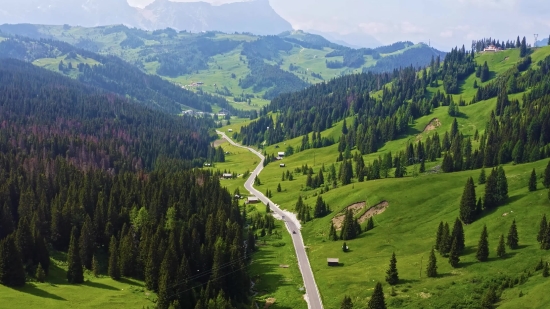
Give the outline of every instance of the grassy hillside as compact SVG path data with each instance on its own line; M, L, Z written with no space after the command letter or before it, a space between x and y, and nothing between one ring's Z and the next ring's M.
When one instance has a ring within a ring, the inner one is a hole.
M269 57L262 49L262 44L256 44L252 49L257 51L262 61L273 66L278 73L274 77L277 83L267 84L257 80L255 87L246 87L239 83L258 68L250 66L251 57L244 49L251 50L244 45L260 40L274 40L266 37L243 34L229 34L214 32L194 34L185 32L176 32L169 29L150 32L118 26L112 26L91 28L62 26L26 25L25 27L11 26L0 27L3 32L27 36L60 40L91 51L111 55L115 55L151 74L157 74L188 89L195 90L201 89L209 93L221 95L227 99L233 107L245 110L257 109L267 104L273 95L267 92L280 87L285 83L296 84L296 80L283 76L281 72L291 72L297 79L309 84L314 84L343 75L363 72L365 70L377 70L376 65L380 59L385 59L384 71L405 65L418 65L417 58L407 63L407 56L404 52L414 49L421 50L423 65L427 64L432 56L443 53L434 50L423 44L404 44L401 50L396 50L386 54L379 54L376 50L364 49L356 51L330 42L319 36L297 31L282 34L276 38L283 44L290 44L291 48L277 50L277 46L267 45L267 49L273 51ZM344 56L329 56L336 51L347 53L365 53L361 62L351 67L345 66ZM336 68L328 68L326 61L344 62L343 66ZM163 66L174 68L182 65L181 70L174 70L173 74L168 74ZM49 59L45 59L37 63L48 63ZM265 72L257 71L261 76Z
M540 250L536 239L542 214L550 214L549 191L542 186L541 176L548 163L548 159L524 164L506 164L504 168L508 180L509 198L503 206L486 213L474 223L465 226L466 249L457 268L451 268L447 258L436 253L439 277L427 279L425 271L430 250L434 244L438 225L442 221L452 225L459 214L459 203L467 177L473 177L476 183L476 197L483 197L485 186L477 183L480 169L454 173L424 173L417 177L393 178L393 169L390 178L363 182L354 181L351 185L334 187L321 195L333 211L328 216L303 224L303 233L313 270L326 308L337 308L344 295L350 295L356 307L365 308L377 280L383 283L388 308L478 308L483 294L489 285L507 278L520 281L504 289L497 304L499 308L546 308L550 300L550 295L543 292L549 281L533 268L541 260L550 261L550 251ZM292 212L300 195L305 203L313 207L320 190L306 190L306 176L294 169L307 165L314 169L314 176L324 166L326 179L330 165L335 164L338 153L338 145L303 151L284 158L285 168L276 163L269 164L259 177L262 183L258 189L262 191L269 189L273 192L273 201ZM348 242L350 253L341 252L342 241L329 241L330 222L352 204L363 201L366 205L357 212L356 218L360 217L371 207L384 201L389 204L384 212L374 216L375 228ZM448 114L448 106L435 108L433 112L414 121L407 134L387 143L375 153L363 156L366 164L390 151L394 154L405 149L408 143L423 140L436 132L441 136L449 129L454 118ZM459 107L461 115L457 119L460 132L466 137L472 137L476 130L483 135L490 114L495 108L497 98ZM517 63L519 59L519 50L509 50L494 54L481 54L476 57L477 64L488 63L492 75L488 83ZM516 250L507 249L505 258L495 256L500 234L506 236L513 220L517 222L520 247ZM484 225L488 228L490 250L489 261L480 263L476 259L477 244ZM397 256L397 266L401 280L393 289L384 280L392 252ZM456 101L461 95L467 103L477 93L472 84L476 78L472 73L461 86L461 93L453 96ZM266 153L271 154L289 146L300 147L302 136L266 147ZM550 55L550 47L544 47L532 51L533 68L537 68L537 62ZM338 139L342 129L342 121L320 134ZM530 192L527 186L532 168L539 176L536 191ZM330 257L340 258L340 267L328 267L325 260ZM294 181L282 180L282 172L293 172ZM426 164L426 171L442 163L441 159ZM521 100L524 93L517 93L508 98ZM444 91L440 88L428 88L428 97L437 90ZM284 191L278 194L275 189L279 183ZM418 167L408 166L409 175ZM234 125L232 129L237 130L241 125ZM474 140L474 148L479 147Z

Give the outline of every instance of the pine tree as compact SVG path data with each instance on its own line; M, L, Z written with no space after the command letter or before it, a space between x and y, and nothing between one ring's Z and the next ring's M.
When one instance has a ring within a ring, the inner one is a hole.
M431 278L437 277L437 262L434 249L432 248L429 258L429 259L426 271L427 276Z
M506 252L504 238L505 237L501 234L499 238L499 242L496 253L497 253L497 256L501 258L505 256Z
M483 231L482 231L478 245L478 247L476 255L477 260L481 262L486 261L487 261L489 254L489 250L488 235L486 226L484 225Z
M374 227L373 217L370 217L367 222L367 224L365 230L368 231L372 230Z
M537 237L537 241L542 244L544 240L546 233L548 225L546 217L546 215L544 214L541 220L539 227L539 231Z
M370 309L386 309L386 305L383 291L382 284L378 282L375 287L371 299L369 300L367 308Z
M47 277L49 273L50 260L50 256L46 242L39 229L36 229L34 233L34 264L40 264Z
M353 305L352 301L350 297L346 295L342 301L341 304L340 309L353 309Z
M488 175L487 181L485 187L485 192L483 204L485 209L488 210L492 209L498 206L499 202L497 182L496 170L495 172L494 168L489 176Z
M92 273L95 278L99 277L100 273L101 273L100 268L99 262L95 254L94 253L92 260Z
M458 254L460 254L464 251L465 245L465 239L464 232L462 224L462 222L457 218L455 221L453 229L451 236L454 242L455 239L457 243L457 246Z
M493 304L497 302L498 301L498 297L493 287L490 287L484 294L481 300L481 308L486 309L491 309L493 308Z
M399 282L399 278L397 269L396 265L397 261L394 253L393 252L390 262L388 270L386 272L386 282L391 285L395 285Z
M82 283L84 280L82 263L80 257L80 252L78 242L78 231L76 227L73 227L71 234L69 249L67 256L67 262L68 266L67 277L68 282L74 284Z
M550 161L549 161L545 169L544 174L543 180L543 184L546 188L550 188Z
M514 219L507 236L507 241L506 243L509 248L513 250L518 248L518 245L519 239L516 224L515 219Z
M45 281L46 275L45 271L44 270L41 265L42 264L38 264L37 271L36 269L35 277L37 280L38 281L42 283Z
M528 185L529 191L536 191L537 187L537 182L535 169L533 169L531 175L529 179L529 181Z
M497 187L498 205L502 205L508 198L508 185L507 180L504 169L500 166L498 167L497 178Z
M475 218L476 208L476 203L475 188L474 183L472 177L468 178L468 179L463 192L460 204L460 218L465 224L469 224L473 222Z
M11 287L17 287L25 285L25 272L20 253L17 247L14 234L10 234L5 238L0 241L0 284L2 284Z
M79 252L82 263L86 269L91 269L92 265L92 259L93 255L94 243L95 236L93 232L93 225L90 217L86 215L86 218L81 230L80 236L79 243L80 252Z
M482 168L478 179L478 183L481 185L486 183L486 173L484 168Z
M440 250L440 246L442 242L442 239L444 231L444 226L443 221L441 221L438 227L438 229L436 235L435 248L436 250Z
M458 267L458 263L460 262L459 254L458 243L457 239L455 238L452 243L451 249L449 255L449 261L450 265L454 268Z
M282 192L281 184L279 183L277 187L277 192L280 192L278 193ZM284 177L284 172L283 175Z
M108 274L111 278L115 280L119 280L121 276L119 265L119 260L118 243L114 235L111 238L109 248L109 255Z
M158 295L157 304L157 308L162 309L167 309L172 301L174 294L173 287L175 282L177 278L177 268L178 264L176 256L175 247L172 245L170 245L166 252L160 268ZM216 262L216 258L213 266L214 270L212 276L215 278L220 276L215 276L216 271L220 271L220 264Z
M449 227L448 223L445 223L443 227L443 231L440 244L439 245L439 250L440 254L444 256L448 254L450 251L452 243L452 239L450 234Z
M334 241L338 240L338 236L336 230L332 221L331 222L331 226L329 234L329 239L333 241Z
M544 263L542 259L537 263L537 265L535 267L535 271L538 271L543 269L544 267Z

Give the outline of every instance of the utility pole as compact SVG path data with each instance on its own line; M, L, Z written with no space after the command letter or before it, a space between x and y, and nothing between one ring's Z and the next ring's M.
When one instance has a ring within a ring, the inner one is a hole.
M534 48L538 47L536 46L537 44L539 34L538 36L538 34L534 34L534 40L535 38L533 48Z

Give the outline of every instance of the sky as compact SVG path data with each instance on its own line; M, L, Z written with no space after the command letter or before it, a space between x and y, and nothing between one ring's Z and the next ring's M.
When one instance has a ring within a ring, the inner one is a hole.
M535 32L539 34L539 40L550 36L550 0L382 0L269 0L271 5L277 13L291 23L294 29L298 30L334 33L348 37L371 36L383 44L388 44L398 41L424 42L443 50L448 50L455 46L465 44L467 49L471 47L471 40L490 37L502 40L515 39L518 35L526 37L529 44L533 44ZM151 0L127 0L130 5L142 7L153 1ZM226 0L204 0L216 5L236 1ZM184 2L192 2L195 0L176 0Z

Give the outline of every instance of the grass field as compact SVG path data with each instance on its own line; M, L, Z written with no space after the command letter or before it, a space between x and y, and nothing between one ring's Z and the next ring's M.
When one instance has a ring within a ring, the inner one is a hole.
M0 285L0 308L40 308L44 309L55 308L100 308L104 309L115 308L153 308L156 295L145 289L143 282L131 279L123 279L115 281L108 277L104 276L96 278L89 273L85 273L85 280L84 284L74 285L68 284L66 278L66 262L63 262L64 256L57 259L53 258L50 267L50 273L45 283L29 282L22 288L13 289Z

